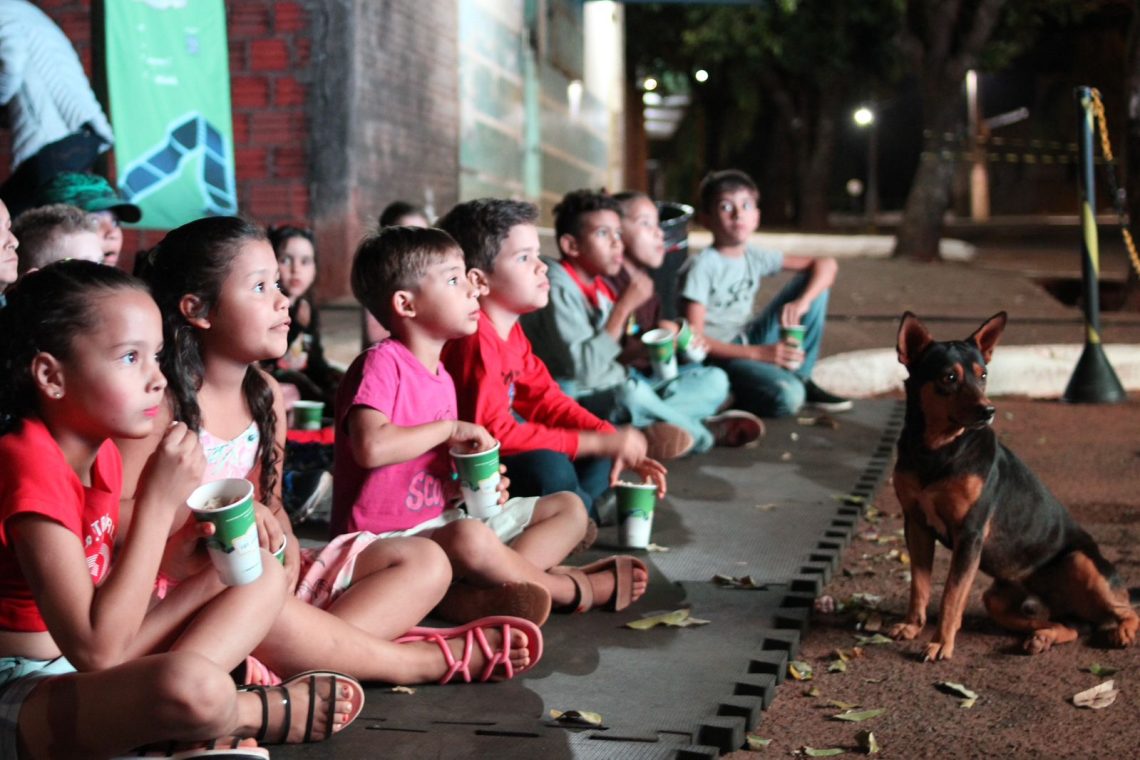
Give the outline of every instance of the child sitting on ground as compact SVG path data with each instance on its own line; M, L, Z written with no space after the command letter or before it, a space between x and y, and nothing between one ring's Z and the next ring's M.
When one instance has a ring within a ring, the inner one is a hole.
M6 304L5 291L16 281L18 274L19 257L17 252L19 245L19 241L12 231L12 220L5 204L0 200L0 309Z
M689 260L681 272L683 310L693 329L707 340L710 359L727 370L738 406L762 417L780 417L795 414L805 403L823 411L838 412L852 408L851 402L819 388L810 378L822 343L829 291L838 270L835 259L784 255L781 251L759 248L749 243L749 237L760 226L759 191L749 175L734 169L709 174L700 185L700 219L713 234L713 245ZM763 278L783 270L797 273L761 312L753 314L753 302ZM804 325L802 347L781 340L781 327Z
M78 208L63 204L55 204L26 210L12 222L12 232L21 242L18 272L22 275L45 266L50 263L67 259L77 259L101 263L104 257L101 238L98 232L98 224L96 219Z
M271 374L281 383L295 384L303 399L324 401L330 409L335 400L336 388L342 374L327 363L321 340L319 313L312 295L318 273L316 253L312 234L309 230L290 225L269 227L268 237L278 260L281 287L289 300L289 318L288 349L283 356L272 362Z
M658 481L664 494L665 470L659 463L646 457L647 443L642 433L629 425L619 429L589 412L560 389L541 360L535 356L519 322L521 316L547 306L550 290L546 264L540 257L536 206L525 202L502 199L482 199L459 204L439 220L439 226L453 236L463 250L468 271L481 288L479 323L476 333L447 343L443 356L446 367L457 383L460 415L485 427L501 446L501 453L516 494L541 496L567 490L579 495L594 521L610 522L608 511L599 501L624 468L632 468Z
M378 218L378 230L391 226L429 227L431 223L424 208L403 200L397 200L390 203L383 209ZM362 350L388 337L389 333L376 320L368 311L363 310L363 341Z
M236 692L229 673L268 632L284 601L286 578L270 553L262 552L263 573L244 586L223 586L212 566L188 577L160 601L150 598L167 538L190 491L198 485L204 461L196 434L180 422L156 430L166 382L155 359L163 340L160 312L141 282L111 267L77 261L56 263L21 279L0 316L0 420L0 579L0 703L5 707L0 729L0 757L112 757L160 741L172 755L178 741L190 744L225 737L253 737L284 743L325 738L354 720L364 702L360 684L331 672L289 680L270 704L262 694ZM140 481L131 527L119 524L122 462L110 436L139 437L153 434L162 437ZM245 746L231 757L268 757L264 750Z
M508 677L531 668L541 656L542 632L528 621L512 617L485 618L456 629L413 629L442 598L452 580L448 558L434 542L416 537L383 539L371 533L346 533L320 549L302 548L280 500L281 455L286 435L281 388L257 364L285 352L288 329L288 299L276 288L278 265L263 229L235 217L207 217L170 231L150 253L144 271L164 318L163 370L170 383L165 403L159 405L158 423L174 418L199 431L207 455L205 482L233 476L254 482L262 545L275 552L284 546L284 564L291 595L246 667L245 681L275 683L278 673L330 667L363 679L405 684L441 680ZM119 441L124 458L125 508L129 508L142 465L156 443L153 437L140 441Z
M586 535L587 518L581 502L573 493L506 499L506 479L500 480L501 512L486 519L473 518L451 505L455 489L450 475L449 446L472 452L492 448L495 442L484 427L457 420L455 385L439 359L445 342L474 333L480 317L477 287L468 280L462 252L445 231L392 226L361 242L354 259L351 278L354 295L393 336L366 350L350 365L338 395L336 413L337 433L333 533L365 529L387 535L425 535L439 543L450 558L456 582L436 612L447 619L463 620L475 615L506 611L543 623L553 606L583 610L595 604L621 610L645 592L648 576L644 563L631 557L614 557L590 567L589 573L557 566Z
M622 215L621 228L625 264L617 274L606 278L606 282L619 298L630 289L651 288L651 295L631 313L621 339L622 351L617 360L648 381L653 376L647 348L641 340L645 333L655 328L664 328L676 336L680 334L680 323L662 319L661 303L655 291L650 272L661 268L665 255L664 234L660 226L657 205L645 194L634 190L613 195L621 206ZM747 411L726 408L703 420L704 425L713 433L717 446L743 446L762 436L764 428L759 418ZM669 383L664 393L691 399L696 390L711 385L718 387L728 382L722 369L704 365L698 360L679 364L677 381ZM707 345L699 335L694 334L688 350L707 351ZM683 354L678 344L677 354Z
M550 304L523 317L522 324L537 354L566 392L591 412L612 422L627 422L644 429L649 442L649 456L658 459L670 459L711 448L716 437L701 421L715 414L727 399L728 381L724 373L708 373L699 385L681 377L652 384L617 361L630 315L653 294L652 282L647 276L634 278L619 298L603 278L617 275L623 268L620 204L606 193L580 190L566 194L555 208L555 232L562 260L549 259Z
M120 257L123 243L122 223L138 223L141 219L142 213L140 207L123 199L105 178L96 174L75 172L61 172L36 192L36 205L40 206L60 203L75 206L90 214L96 221L104 255L103 263L110 266L117 266Z

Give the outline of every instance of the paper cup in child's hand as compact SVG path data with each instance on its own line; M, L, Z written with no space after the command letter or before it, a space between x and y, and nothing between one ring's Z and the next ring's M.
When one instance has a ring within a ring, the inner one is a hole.
M211 559L223 583L228 586L248 584L259 578L262 572L261 556L253 500L254 486L249 480L236 478L217 480L200 486L188 497L187 504L198 521L214 523L215 533L205 540Z
M286 558L287 536L288 535L282 534L280 546L273 552L274 557L283 565L285 564Z
M805 327L801 325L780 326L780 338L781 342L798 349L802 350L805 332ZM802 366L801 362L796 361L787 363L785 366L789 369L793 370L798 369Z
M293 422L294 429L305 430L321 430L325 403L318 401L309 401L301 400L295 402L292 408Z
M496 441L490 449L474 452L456 446L450 450L460 485L466 510L470 516L483 519L495 516L502 510L499 501L500 466L499 459L500 444Z
M646 548L649 543L657 494L657 485L653 483L633 483L620 481L615 485L620 541L622 546L632 548Z
M687 320L682 319L679 323L679 331L677 337L677 347L687 361L694 363L701 363L707 356L707 349L698 343L696 334L692 329Z
M654 373L659 380L670 380L676 377L678 372L675 351L674 333L670 330L663 328L658 328L647 332L642 337L642 342L647 348Z

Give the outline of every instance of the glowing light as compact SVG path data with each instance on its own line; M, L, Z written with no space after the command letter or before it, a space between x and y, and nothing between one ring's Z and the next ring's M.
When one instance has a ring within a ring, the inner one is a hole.
M647 91L652 91L656 89L658 85L658 83L656 79L652 77L647 77L643 82L643 89Z
M694 77L697 82L702 83L706 82L708 80L709 76L708 72L703 69L699 69L694 73Z
M865 127L874 123L875 119L875 115L873 111L866 107L860 107L853 113L853 119L856 124L861 127Z

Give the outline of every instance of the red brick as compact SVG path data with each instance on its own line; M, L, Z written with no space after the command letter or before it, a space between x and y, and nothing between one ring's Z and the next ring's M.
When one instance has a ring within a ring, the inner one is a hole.
M228 4L227 30L231 38L262 38L270 36L270 17L269 8L265 5L253 2L244 2Z
M250 140L250 118L247 114L235 113L232 116L233 139L235 146L246 145Z
M247 62L248 56L246 51L247 43L240 41L236 41L231 38L229 42L229 67L231 76L235 73L247 72L248 68Z
M274 79L273 84L273 103L279 107L304 105L305 100L306 88L292 76L282 76Z
M273 145L282 146L294 143L301 144L305 138L305 125L303 120L300 116L287 112L259 111L251 114L250 119L250 143L256 145Z
M301 182L292 184L290 188L291 212L291 218L294 220L303 220L308 218L310 205L307 183Z
M263 108L269 104L269 81L265 77L257 76L242 76L231 76L231 93L233 108Z
M268 175L268 152L265 148L255 147L238 148L235 153L235 168L237 176L243 179L265 179Z
M90 12L78 11L73 11L54 13L52 17L77 50L89 48L91 41L91 29Z
M300 31L308 26L308 18L306 12L298 2L277 2L274 9L275 22L274 26L277 33Z
M308 213L308 198L307 189L304 183L259 182L251 182L244 194L245 201L243 211L262 221L270 221L274 219L281 221L293 221L304 220Z
M307 37L298 37L295 41L294 46L296 57L296 64L299 68L308 66L310 60L312 40Z
M250 42L250 70L255 71L281 71L289 68L290 60L288 47L283 40L275 39L256 39Z
M307 161L306 152L303 146L299 144L294 146L274 148L272 153L273 161L272 176L282 178L305 178L307 174Z

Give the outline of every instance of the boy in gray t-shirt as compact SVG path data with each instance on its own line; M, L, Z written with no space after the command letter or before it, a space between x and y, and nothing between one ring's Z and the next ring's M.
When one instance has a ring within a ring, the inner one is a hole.
M709 360L728 371L737 406L760 416L776 417L794 414L806 404L825 411L838 412L852 408L851 402L820 389L810 378L820 347L826 317L828 290L834 281L838 266L833 258L786 256L781 252L749 245L748 238L760 226L759 191L749 176L734 169L710 174L700 185L700 209L702 220L713 234L713 245L690 259L681 273L682 311L694 330L704 336L709 346ZM796 271L796 276L761 312L754 314L751 308L763 277L773 275L783 270ZM804 325L802 345L780 340L781 326Z

